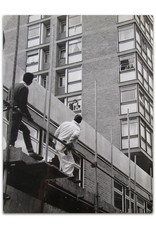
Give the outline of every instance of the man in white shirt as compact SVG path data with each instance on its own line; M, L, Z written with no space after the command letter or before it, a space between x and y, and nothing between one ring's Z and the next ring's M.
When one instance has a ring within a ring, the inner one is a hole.
M74 117L74 120L70 121L63 122L57 129L54 134L55 138L56 137L66 144L66 146L61 143L61 142L54 140L55 146L56 151L58 152L58 156L60 163L60 170L61 170L68 175L72 177L73 175L74 168L75 164L75 161L72 154L72 147L74 147L74 145L72 144L76 143L80 135L80 124L82 120L82 116L78 114Z

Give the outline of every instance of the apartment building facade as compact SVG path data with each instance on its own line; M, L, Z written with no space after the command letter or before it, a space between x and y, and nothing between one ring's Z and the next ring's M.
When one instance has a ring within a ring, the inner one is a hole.
M107 139L112 141L113 145L119 149L126 155L128 155L128 138L127 109L129 109L130 125L130 142L131 158L134 162L134 156L136 156L136 164L144 171L146 176L152 177L152 161L153 156L152 151L153 115L153 64L152 60L153 44L153 18L149 16L120 16L114 15L110 16L68 15L59 16L43 15L20 16L20 24L19 43L17 64L21 71L33 72L35 76L35 83L39 87L34 89L39 94L45 95L46 89L49 89L50 77L52 94L62 102L59 106L66 107L76 113L82 113L84 121L95 128L95 79L97 83L97 131ZM14 56L15 40L11 38L15 36L17 23L16 16L8 16L3 18L6 41L3 55L13 61ZM123 212L128 212L129 198L129 192L116 181L113 183L113 197L109 197L109 203ZM151 189L149 193L145 195L147 201L142 200L142 196L138 198L138 212L148 212L152 209L151 202ZM35 150L40 151L40 143L41 137L36 127L29 126L33 134L32 138ZM89 179L93 172L88 165L85 170L89 173L85 185L87 190L92 192L94 180L90 181ZM110 179L107 179L109 190L105 184L103 188L107 191L104 200L112 190ZM38 108L38 98L34 98L37 100L32 100L33 109ZM83 177L82 171L76 170L75 174L77 178ZM9 80L4 85L4 95L6 95L9 84ZM134 202L135 198L134 194L131 194L133 213L135 208ZM19 133L19 139L17 143L17 147L22 145L22 137ZM54 155L50 145L52 139L50 136L49 147L49 154ZM76 156L78 163L83 166L82 159ZM7 126L7 121L4 121L4 131L6 134ZM53 124L50 130L53 133L56 126ZM143 206L139 206L139 198L142 202ZM45 138L43 138L44 142L42 147L45 148ZM103 196L104 189L99 192ZM57 117L52 121L57 123ZM81 141L86 144L85 138ZM80 184L83 188L84 181ZM43 111L43 108L36 110ZM22 151L26 152L23 146ZM105 178L102 174L100 178ZM119 166L118 170L122 171Z

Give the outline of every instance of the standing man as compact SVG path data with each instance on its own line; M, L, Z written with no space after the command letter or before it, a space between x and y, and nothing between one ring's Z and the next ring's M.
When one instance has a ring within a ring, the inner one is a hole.
M78 139L80 135L80 124L82 120L82 116L78 114L77 114L71 122L67 121L62 123L57 129L55 132L54 136L56 137L66 144L66 146L64 145L60 142L55 140L54 138L55 148L58 153L58 157L60 162L60 170L61 170L68 175L72 177L73 175L73 174L75 163L72 153L72 148L74 147L74 143L77 142Z
M43 157L35 153L34 152L30 136L30 132L28 128L22 121L22 117L24 116L29 120L27 121L33 122L33 120L30 113L29 112L27 106L27 102L29 90L28 87L33 81L34 76L32 73L26 72L23 76L23 81L22 81L19 83L15 84L14 93L14 97L12 121L11 135L10 146L14 146L17 139L18 133L19 129L20 130L23 132L23 136L26 147L30 156L37 160L41 160L44 158ZM8 103L11 97L11 89L12 91L11 87L9 90L8 97ZM9 119L9 111L7 111L6 118Z

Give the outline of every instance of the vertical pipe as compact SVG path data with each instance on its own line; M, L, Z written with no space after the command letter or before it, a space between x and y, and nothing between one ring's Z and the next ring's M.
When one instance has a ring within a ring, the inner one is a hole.
M46 125L46 116L47 102L47 94L49 82L49 76L46 82L46 90L45 95L44 106L44 110L43 114L44 112L43 117L43 127L47 126ZM42 146L41 150L41 154L43 157L43 147L44 139L45 131L43 130L42 134L42 138L41 142Z
M54 45L54 36L53 38L54 32L54 24L52 27L52 19L51 21L51 36L50 36L52 43L50 47L50 58L51 62L49 74L49 95L48 99L49 101L48 106L47 119L46 132L47 130L46 141L46 145L45 158L45 162L47 162L48 155L48 151L49 137L49 124L50 118L51 104L51 100L52 84L52 77L53 63L53 59L54 55L53 57Z
M7 138L6 156L6 163L10 162L9 161L10 155L10 148L9 148L11 137L12 121L13 108L14 98L14 91L15 81L16 73L17 57L18 49L19 33L20 21L20 17L18 14L17 19L17 25L16 38L16 42L14 58L13 73L12 84L11 89L12 87L11 94L10 106L9 119L9 124ZM6 174L5 177L5 182L6 184L4 185L5 189L5 194L7 191L7 171L5 171L4 174Z
M134 157L135 168L134 175L134 186L135 196L134 207L135 211L134 209L135 213L137 213L137 201L136 188L136 154Z
M129 164L129 213L131 213L131 163L130 148L130 126L129 113L129 109L127 109L127 117L128 131L128 150Z
M95 213L98 213L98 190L97 175L97 83L95 80Z
M111 203L113 207L114 205L114 182L113 175L114 177L113 166L113 139L112 128L112 124L111 126L111 177L112 175L111 180Z

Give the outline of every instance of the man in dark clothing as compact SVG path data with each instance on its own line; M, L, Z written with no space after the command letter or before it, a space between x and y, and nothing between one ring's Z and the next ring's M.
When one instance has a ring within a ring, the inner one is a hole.
M32 83L34 76L32 73L28 73L28 72L24 74L23 79L24 80L19 83L15 84L14 93L14 97L12 121L11 135L10 146L14 146L17 139L18 133L19 129L20 130L23 132L23 136L26 147L30 156L37 160L41 160L44 158L43 157L35 153L34 152L30 136L30 132L27 126L22 122L22 118L23 116L27 117L28 121L32 122L33 120L30 113L29 112L27 106L28 92L29 94L28 86ZM10 87L8 95L8 103L11 97L11 93L12 89ZM6 116L9 121L9 110L6 115Z

